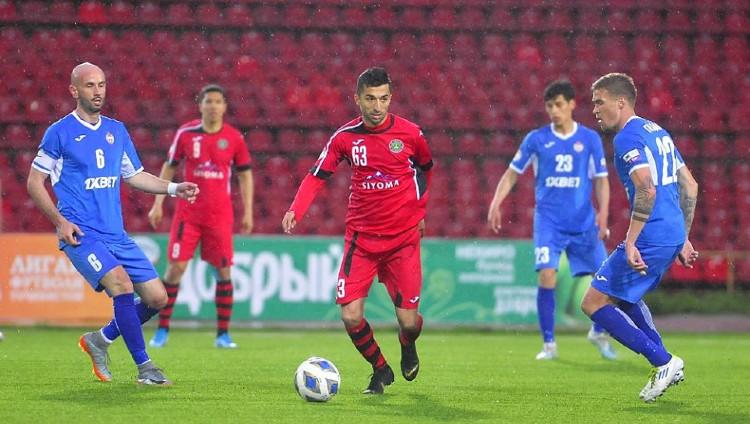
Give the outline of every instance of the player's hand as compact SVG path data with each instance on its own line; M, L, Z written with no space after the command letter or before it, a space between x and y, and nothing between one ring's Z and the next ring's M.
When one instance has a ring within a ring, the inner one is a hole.
M699 252L694 249L691 242L688 239L683 246L682 251L678 254L678 258L682 265L687 268L693 268L694 263L696 262L699 256Z
M637 271L642 275L646 275L648 265L644 262L638 249L633 243L627 243L626 241L625 246L626 255L629 266L636 271Z
M502 213L499 205L495 205L493 202L490 207L488 213L487 220L490 228L494 233L498 234L502 226Z
M182 182L177 185L176 196L188 201L190 203L194 203L198 194L199 194L200 190L197 184L190 182Z
M600 240L605 240L609 239L610 235L610 231L608 227L607 228L607 223L608 217L601 212L597 212L596 217L596 222L598 229L598 236Z
M65 219L63 220L56 229L58 239L64 242L69 245L76 246L80 244L78 240L77 236L82 236L85 234L83 232L76 224L72 223Z
M246 234L250 234L252 232L254 223L253 220L253 216L252 212L251 212L243 214L243 218L241 224L241 229L242 233Z
M290 234L296 225L297 221L295 217L295 211L287 211L284 216L282 222L282 228L285 233Z
M154 204L147 214L150 225L153 227L151 228L157 229L161 222L163 218L163 210L161 206Z
M418 230L420 234L420 238L424 237L426 224L424 219L422 219L418 224Z

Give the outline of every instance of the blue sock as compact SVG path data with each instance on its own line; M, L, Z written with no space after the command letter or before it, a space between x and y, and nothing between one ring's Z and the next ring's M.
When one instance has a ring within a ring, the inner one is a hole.
M663 346L663 342L661 337L655 326L649 309L643 300L642 300L634 304L624 301L620 301L617 306L629 316L636 326L640 329L655 343Z
M142 364L148 361L149 357L145 349L145 344L140 322L136 309L133 292L116 296L113 299L116 326L122 334L125 343L136 365Z
M142 303L140 298L135 301L135 306L141 325L148 321L152 317L158 313L158 309L149 308L146 304ZM112 320L112 321L101 329L102 333L110 342L113 341L121 335L115 319Z
M555 288L550 289L548 288L538 287L537 300L537 311L539 319L539 324L543 339L545 343L554 341L555 311Z
M623 311L612 305L609 304L601 308L591 315L592 321L599 324L608 331L610 335L631 350L646 357L653 366L661 366L667 363L671 359L671 355L665 350L664 346L653 342L643 331L639 329Z
M606 331L602 326L596 323L593 323L592 326L593 331L597 333L601 333L605 331Z

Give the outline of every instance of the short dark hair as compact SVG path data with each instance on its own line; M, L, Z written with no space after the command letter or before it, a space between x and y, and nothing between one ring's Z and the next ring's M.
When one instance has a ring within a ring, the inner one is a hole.
M363 91L365 87L376 87L387 84L390 86L392 82L389 75L385 69L381 67L370 67L360 74L357 80L357 94L359 94Z
M591 88L592 91L600 89L607 90L612 95L618 97L623 96L633 107L635 104L637 95L637 91L632 77L624 73L609 73L597 79L592 85Z
M560 95L562 95L567 102L575 98L575 91L573 86L570 81L563 79L554 81L547 86L544 91L543 96L544 101L546 102L554 99Z
M216 84L208 84L202 88L196 97L196 101L200 104L208 93L212 92L216 92L221 93L225 101L227 100L226 92L224 88L220 85Z

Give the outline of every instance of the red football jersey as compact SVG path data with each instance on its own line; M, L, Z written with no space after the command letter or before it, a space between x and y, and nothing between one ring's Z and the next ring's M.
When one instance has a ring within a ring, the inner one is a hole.
M208 133L203 130L200 119L183 124L178 130L169 151L168 162L173 166L184 160L184 181L191 181L199 186L200 192L193 205L182 199L178 199L177 212L205 222L211 218L232 219L233 213L230 192L230 182L232 164L238 171L249 169L251 165L251 157L242 135L236 128L224 123L220 131L213 133Z
M344 159L352 166L351 189L346 220L347 227L355 231L379 235L393 235L414 227L425 215L427 188L426 172L432 168L432 157L425 138L420 128L415 124L394 114L389 114L381 125L375 128L367 128L360 117L339 128L330 139L311 171L315 177L328 178Z

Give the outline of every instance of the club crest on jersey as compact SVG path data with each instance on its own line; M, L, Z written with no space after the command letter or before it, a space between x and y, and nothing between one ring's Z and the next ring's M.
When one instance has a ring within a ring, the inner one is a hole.
M106 140L110 145L114 144L115 140L114 136L111 132L107 132L106 137L105 135Z
M574 150L578 153L581 153L584 149L584 145L580 141L576 141L573 146Z
M400 153L404 148L404 143L402 140L398 139L392 139L389 144L389 150L393 153Z
M217 145L219 149L224 150L228 147L229 143L227 139L222 138L218 140Z

